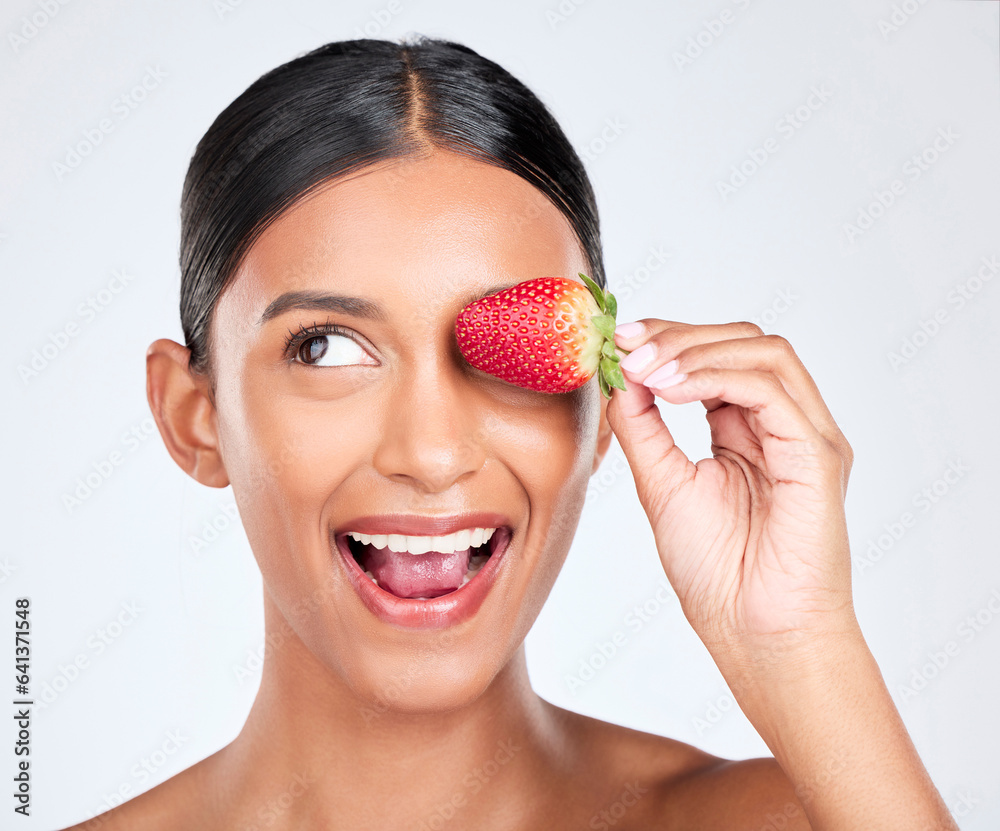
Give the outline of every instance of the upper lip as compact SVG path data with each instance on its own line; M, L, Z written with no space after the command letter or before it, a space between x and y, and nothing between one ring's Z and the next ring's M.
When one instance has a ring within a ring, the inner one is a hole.
M366 534L392 534L422 536L447 535L464 529L480 527L489 528L512 527L511 522L505 515L497 512L474 512L462 514L445 516L434 516L399 514L382 514L359 517L345 521L339 525L344 533L353 531Z

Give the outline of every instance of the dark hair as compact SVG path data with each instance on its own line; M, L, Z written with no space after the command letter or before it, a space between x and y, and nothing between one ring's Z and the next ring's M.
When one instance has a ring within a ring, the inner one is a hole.
M422 154L432 147L448 149L513 172L535 186L565 214L581 244L596 283L606 286L596 201L583 164L549 110L525 85L496 63L455 42L419 36L410 42L364 39L328 43L264 74L222 111L198 143L185 178L181 206L180 273L180 314L193 371L210 374L209 329L214 306L254 240L289 206L332 179L381 161Z

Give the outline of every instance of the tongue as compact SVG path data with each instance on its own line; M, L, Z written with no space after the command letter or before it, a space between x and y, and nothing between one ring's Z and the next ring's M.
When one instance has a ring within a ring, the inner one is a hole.
M375 576L381 588L401 598L435 597L458 589L469 567L471 549L446 554L432 551L417 556L406 552L397 553L387 548L378 549L366 544L361 565Z

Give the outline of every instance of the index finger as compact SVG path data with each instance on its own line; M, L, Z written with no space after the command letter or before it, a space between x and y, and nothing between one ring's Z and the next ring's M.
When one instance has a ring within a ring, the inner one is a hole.
M660 366L687 352L688 361L681 359L678 371L700 368L708 362L713 366L722 369L755 370L773 373L791 397L825 438L850 457L849 445L826 404L814 380L787 340L777 335L765 335L759 326L746 321L723 324L698 325L652 318L636 321L642 331L627 337L616 335L616 346L633 351L650 342L657 356L639 372L629 373L640 380ZM727 403L716 396L700 399L707 411L711 412ZM734 341L729 349L719 348L722 343ZM629 333L629 324L624 324L625 332Z

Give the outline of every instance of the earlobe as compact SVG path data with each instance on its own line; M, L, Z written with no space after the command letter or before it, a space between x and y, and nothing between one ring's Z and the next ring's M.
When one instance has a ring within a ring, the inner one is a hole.
M595 450L594 460L591 475L596 473L610 445L612 434L612 429L607 417L607 411L609 399L604 398L601 394L601 406L599 423L598 438Z
M147 383L147 397L151 411L169 454L183 470L203 485L220 488L228 486L229 481L220 452L214 405L208 391L208 379L189 371L190 350L170 339L159 339L151 344L146 353Z

